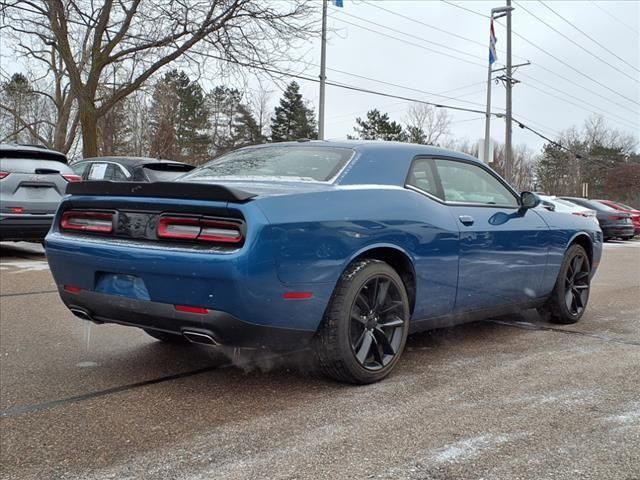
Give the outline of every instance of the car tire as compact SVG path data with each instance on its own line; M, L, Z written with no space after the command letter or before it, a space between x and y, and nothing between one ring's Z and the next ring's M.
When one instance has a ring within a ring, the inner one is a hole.
M410 310L406 288L400 276L394 269L384 262L372 259L364 259L353 262L342 275L338 282L328 306L318 332L313 342L313 349L321 374L342 382L356 384L369 384L385 378L393 369L399 360L405 346L409 328Z
M144 332L150 336L165 343L176 344L191 344L188 340L181 335L164 332L156 331L154 330L144 329Z
M587 253L581 245L573 244L566 252L553 290L541 312L550 322L560 324L572 324L578 322L586 309L589 297L591 274L591 267Z
M621 238L623 239L621 240L627 241L631 240L635 237L633 236L626 236Z

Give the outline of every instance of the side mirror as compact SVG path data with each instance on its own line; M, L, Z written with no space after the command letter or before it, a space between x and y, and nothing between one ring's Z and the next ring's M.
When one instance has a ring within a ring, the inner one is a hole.
M521 201L521 207L524 209L528 209L537 207L541 203L541 199L535 193L526 191L521 193L520 199Z

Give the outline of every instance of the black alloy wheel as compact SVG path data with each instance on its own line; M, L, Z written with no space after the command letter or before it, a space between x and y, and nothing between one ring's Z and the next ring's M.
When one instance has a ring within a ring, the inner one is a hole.
M538 310L553 323L566 324L576 323L583 315L587 306L590 291L591 271L590 260L585 250L581 245L573 244L567 250L557 278L555 286L545 305Z
M363 368L373 371L380 370L391 362L399 351L404 337L405 322L402 317L404 305L398 285L394 283L392 279L384 275L376 275L368 280L362 287L356 297L351 308L350 320L350 335L351 347L358 361Z
M578 316L582 314L586 306L589 294L589 290L590 286L589 282L590 272L588 260L585 255L580 254L576 254L570 261L565 278L565 304L567 309L572 316Z
M343 273L334 291L313 344L313 350L321 372L337 381L359 384L368 384L381 380L391 372L401 357L409 330L410 308L406 287L398 272L385 262L373 259L361 259L353 262Z

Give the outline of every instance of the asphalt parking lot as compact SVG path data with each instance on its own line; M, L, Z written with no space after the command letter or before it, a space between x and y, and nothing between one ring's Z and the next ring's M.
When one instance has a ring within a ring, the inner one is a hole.
M302 355L279 358L217 351L200 346L167 346L132 328L92 325L74 318L60 302L40 246L27 244L0 244L0 375L1 479L370 479L640 479L640 241L607 244L586 315L578 325L557 327L544 323L534 312L411 336L399 369L382 383L361 387L340 385L310 374Z

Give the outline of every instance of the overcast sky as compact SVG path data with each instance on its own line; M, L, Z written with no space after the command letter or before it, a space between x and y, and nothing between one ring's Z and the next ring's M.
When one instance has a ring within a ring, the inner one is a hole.
M594 113L603 114L610 126L640 136L640 0L612 1L513 0L513 63L532 62L516 71L515 78L521 81L513 90L513 116L551 138L556 138L561 131L573 126L581 127L585 119ZM329 37L327 54L328 80L392 94L485 111L489 20L473 11L489 16L491 8L505 5L506 1L376 0L344 0L344 9L329 5ZM376 108L389 113L391 119L405 123L408 102L328 86L326 100L326 138L343 138L352 133L356 116L364 117L368 109ZM453 137L475 142L484 136L484 115L476 113L451 111L451 132ZM310 65L292 64L289 69L314 78L319 75L320 38L312 39L297 52ZM544 140L514 125L513 144L525 143L537 152L542 147ZM504 19L496 20L498 61L493 68L504 67L506 42ZM303 94L318 112L318 84L300 80ZM493 84L493 111L503 111L505 103L504 86ZM492 138L504 142L504 119L493 119ZM3 62L10 72L24 67L8 55ZM281 95L282 84L272 85L271 106L275 105ZM205 88L210 89L222 80L201 78ZM601 45L586 37L570 24L581 30Z
M513 116L551 137L568 127L581 125L592 112L603 113L612 127L640 135L640 2L636 1L524 1L513 0L513 64L530 60L532 64L518 70L515 77L521 81L513 90ZM328 68L400 85L414 90L399 88L331 71L327 72L328 79L388 93L483 110L486 100L488 19L439 0L344 0L344 8L329 6L329 41L327 55ZM388 113L393 120L404 121L408 104L402 101L329 87L327 91L326 114L326 138L343 137L353 132L354 118L375 107ZM484 136L484 117L476 113L452 112L452 134L475 141ZM545 142L528 131L514 128L514 143L525 143L537 151ZM505 63L506 33L504 18L495 22L498 42L498 69ZM488 15L492 7L504 6L505 2L455 1L456 5ZM493 85L493 111L504 110L505 88ZM317 107L318 85L300 81L305 96ZM492 137L504 142L504 120L492 120ZM612 52L606 51L546 8L545 4ZM376 7L380 7L471 40L466 40L395 15ZM320 48L319 41L308 57L314 63L319 64ZM535 15L584 48L574 45L530 14ZM459 99L453 100L428 93L448 95ZM365 30L344 22L361 25L373 31ZM535 46L558 58L564 65ZM439 43L442 47L427 43L423 40ZM317 76L312 67L306 73ZM365 20L393 29L389 30Z

